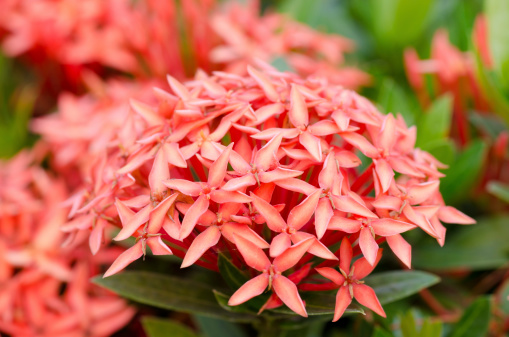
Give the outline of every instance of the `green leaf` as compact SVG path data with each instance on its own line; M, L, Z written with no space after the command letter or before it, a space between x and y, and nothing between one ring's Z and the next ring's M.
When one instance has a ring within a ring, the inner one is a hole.
M277 69L278 71L285 72L295 72L295 70L287 61L284 57L276 57L271 61L271 65Z
M509 216L498 216L479 219L477 225L461 227L461 230L448 238L444 247L440 247L434 239L429 239L427 243L421 244L419 248L413 252L413 265L417 268L433 269L437 270L458 269L480 270L493 269L499 268L509 262L509 226Z
M488 44L493 61L495 69L500 76L504 81L505 85L505 89L509 89L509 36L505 28L509 19L509 1L505 0L486 0L485 5L485 12L487 20L488 36Z
M328 315L333 315L335 307L335 300L337 291L330 291L328 292L302 292L301 297L306 304L306 310L309 316ZM364 314L364 310L360 307L356 305L351 305L345 310L345 314L349 314L358 313ZM285 306L281 306L283 307L271 310L274 312L286 314L291 315L298 315Z
M392 337L394 336L390 333L379 327L375 327L372 337Z
M453 141L449 139L443 139L431 142L419 147L422 149L429 152L438 160L442 163L450 166L453 164L456 154L456 149L455 145Z
M417 329L415 321L413 314L411 310L409 310L402 318L400 327L403 337L411 337L418 336Z
M471 143L459 156L456 161L452 164L450 169L446 171L446 177L441 180L440 189L447 205L457 202L467 198L473 186L476 184L477 178L481 170L486 154L486 144L480 140L476 140Z
M148 337L166 337L171 335L173 337L197 337L199 336L186 326L176 321L154 317L144 317L140 320L142 321L143 328Z
M491 297L485 296L477 299L467 308L460 320L454 327L448 336L449 337L482 337L487 336L491 314Z
M424 321L424 322L421 328L420 333L420 337L441 337L442 335L442 323L439 321L434 321L432 322L429 318Z
M501 183L501 182L494 181L490 181L487 185L486 190L491 194L495 196L501 200L507 203L509 203L509 185Z
M226 321L208 317L199 315L194 315L195 322L197 323L203 333L205 337L222 337L226 336L231 337L247 337L246 333L237 325L233 323Z
M230 306L228 305L228 301L231 296L216 290L213 290L214 295L219 305L224 309L228 311L242 313L258 314L256 312L252 310L245 304L243 304L235 306Z
M417 125L417 139L416 144L419 148L426 144L445 139L449 134L452 118L452 97L449 95L445 95L434 101L426 113L422 114Z
M387 304L404 298L414 294L439 282L440 278L435 275L426 272L413 270L406 271L392 271L380 273L368 276L365 280L366 284L374 289L381 304Z
M223 253L219 253L218 260L218 267L221 275L225 281L232 290L236 290L240 288L243 284L249 280L249 277L233 264L231 260L226 257Z
M509 299L508 301L509 293L509 279L506 279L503 283L502 285L497 292L497 296L496 297L497 302L496 302L498 307L503 313L505 317L509 317Z
M111 290L119 295L140 303L166 309L198 314L222 319L232 321L250 322L256 320L257 316L226 311L217 303L210 285L198 282L191 279L183 279L151 272L139 271L126 271L106 278L98 276L93 279L94 283Z
M415 125L416 111L419 112L419 108L406 92L400 87L390 78L386 78L382 83L377 99L377 103L381 111L385 113L401 114L408 125Z
M425 28L430 11L435 0L386 0L382 1L378 0L371 0L372 14L373 32L379 44L388 48L394 46L404 46L410 44L420 36Z

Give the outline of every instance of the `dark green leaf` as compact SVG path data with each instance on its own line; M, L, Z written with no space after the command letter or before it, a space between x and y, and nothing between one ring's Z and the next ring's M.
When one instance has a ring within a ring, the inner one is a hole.
M232 290L236 290L242 286L246 282L249 280L249 277L233 264L231 260L227 258L224 254L220 253L218 259L218 267L221 275L225 281Z
M367 285L374 289L381 304L387 304L409 296L414 294L425 288L432 286L440 281L439 277L422 271L410 270L408 271L392 271L380 273L368 276L365 280Z
M236 312L241 313L245 313L256 314L256 312L252 310L245 304L243 304L235 306L230 306L228 305L228 301L231 295L227 295L219 291L215 290L213 290L214 295L219 305L224 309L228 311Z
M198 337L198 335L196 334L186 326L176 321L154 317L142 317L142 323L144 330L148 337L166 337L170 336L175 337Z
M413 263L415 267L421 268L441 270L448 269L463 269L476 270L495 269L509 262L509 225L509 216L498 216L479 219L477 225L462 227L460 231L455 235L448 238L444 247L440 247L433 239L427 244L422 244L418 249L413 252Z
M434 141L419 147L422 149L430 153L438 160L444 164L449 165L449 166L453 164L456 154L456 149L455 145L453 141L449 139L443 139Z
M480 140L476 140L471 143L460 155L457 159L446 172L446 177L441 180L440 189L447 204L450 204L461 200L468 196L472 188L475 184L482 167L486 153L486 144Z
M138 271L127 271L105 278L98 276L93 279L94 283L111 290L122 296L137 302L161 308L166 309L199 314L231 321L241 321L246 322L256 320L256 316L252 315L230 312L226 311L217 303L210 285L202 283L189 279L182 279L174 277L150 272Z
M198 325L203 333L204 337L222 337L226 336L231 337L247 337L246 333L237 325L233 323L226 321L199 315L194 315L195 321Z
M486 296L484 297L480 297L471 304L464 313L460 320L455 326L448 337L482 337L487 336L488 332L489 323L491 315L491 298Z
M487 185L486 190L487 188L487 191L501 200L507 203L509 203L509 185L501 183L501 182L494 181L490 181Z
M417 140L416 144L419 148L426 144L445 139L449 133L452 117L452 98L450 95L446 95L434 101L426 113L421 115L417 127Z

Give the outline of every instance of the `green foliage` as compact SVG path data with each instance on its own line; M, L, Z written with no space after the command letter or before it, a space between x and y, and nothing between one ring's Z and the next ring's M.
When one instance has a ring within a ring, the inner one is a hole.
M430 239L413 251L413 264L416 268L440 270L455 269L484 270L494 268L498 268L509 262L509 242L507 239L509 236L509 216L493 216L479 219L477 225L469 226L462 226L458 232L448 238L444 247L439 247L435 240Z
M507 91L509 88L509 35L504 27L506 26L509 21L509 2L505 0L486 0L485 4L485 8L488 30L488 43L493 61L495 70L499 76L503 84L503 88Z
M143 328L148 337L166 337L171 335L173 337L198 337L198 335L196 334L186 326L178 322L173 320L165 319L154 317L143 317L142 322Z
M239 313L229 312L223 309L217 302L214 296L212 286L205 283L198 282L189 278L183 279L151 272L137 271L127 271L105 278L98 276L93 279L94 283L111 290L122 296L134 301L164 309L175 310L223 319L229 321L251 322L257 320L256 316Z
M403 46L411 44L420 36L425 28L434 0L416 0L412 1L402 0L387 0L383 1L375 0L371 0L373 29L373 32L379 43L388 48L396 46Z
M501 200L507 203L509 203L509 185L494 181L490 181L487 185L486 187L487 191Z
M469 146L465 149L451 165L451 168L446 171L446 177L441 179L440 189L446 203L449 204L456 203L467 198L472 188L476 183L486 157L486 144L480 140L476 140L471 142Z
M417 137L416 146L422 148L428 144L433 144L437 142L444 141L448 135L451 126L452 118L452 97L449 95L445 95L434 102L425 113L420 115L417 126Z
M475 300L466 310L458 323L454 327L452 331L446 337L482 337L487 336L490 318L491 316L491 298L488 296L484 296Z
M198 315L194 315L194 319L197 324L203 332L204 337L222 337L226 336L231 337L247 337L246 333L237 325L230 322L209 317L205 316Z

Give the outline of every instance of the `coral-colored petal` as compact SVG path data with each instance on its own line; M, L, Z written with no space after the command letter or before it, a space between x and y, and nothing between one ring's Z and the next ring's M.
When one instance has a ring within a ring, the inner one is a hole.
M336 295L335 311L334 313L333 322L335 322L341 318L345 311L348 307L351 304L352 300L348 287L344 286L341 286L338 291Z
M292 310L303 317L307 317L307 313L303 302L299 295L298 290L295 284L287 278L279 274L273 281L273 286L274 290L280 299Z
M146 104L141 102L134 99L130 99L130 105L132 109L146 121L149 126L155 126L164 124L164 119L160 115L156 113L152 107Z
M158 236L154 237L149 237L146 241L147 245L149 246L151 250L153 255L171 255L173 254L171 250L162 240L161 236Z
M450 206L444 206L440 208L438 212L438 216L440 220L446 223L461 224L475 224L476 222L474 219L466 215L455 208Z
M415 225L406 222L400 221L395 220L390 218L385 218L377 220L372 220L371 225L376 235L385 236L390 236L402 233L410 230L416 228Z
M305 199L298 205L293 208L290 212L288 216L288 226L298 230L304 226L312 217L317 207L318 202L320 198L320 193L322 193L318 190L310 195Z
M333 152L330 152L327 156L323 163L323 167L319 175L318 180L320 188L324 189L331 188L335 177L338 174L335 157Z
M226 172L229 160L229 156L232 148L234 144L230 142L230 145L224 149L222 153L212 165L209 170L208 180L208 184L212 187L219 187L222 182L223 182L226 175Z
M199 195L202 189L201 185L198 183L182 179L170 179L163 182L168 188L178 191L186 195L193 196L195 197Z
M187 167L187 163L179 147L178 143L165 143L162 148L162 149L165 153L167 161L171 164L177 167L185 168Z
M268 275L264 273L252 279L247 282L236 291L230 298L227 305L234 306L239 305L247 301L252 298L257 296L263 293L269 284Z
M382 195L371 202L372 206L378 209L381 209L398 211L401 207L402 202L400 198L395 197L391 196Z
M345 279L343 275L341 273L334 269L329 267L324 267L322 268L315 268L315 269L319 274L328 279L332 281L336 284L338 285L342 285L344 283Z
M359 280L363 279L365 277L371 273L379 262L382 256L383 249L378 249L378 251L376 257L375 263L372 265L367 261L365 257L360 258L356 260L353 264L352 269L354 272L354 277Z
M291 245L291 240L290 235L284 232L279 234L273 238L270 245L270 249L269 253L271 257L276 257L280 255L288 249Z
M121 241L127 239L137 231L139 227L145 223L149 220L150 214L154 208L152 204L150 203L133 216L127 224L125 224L121 230L114 239L116 241Z
M174 202L178 196L178 193L175 193L167 197L156 206L152 211L149 218L149 224L147 230L150 233L156 233L160 230L163 225L164 219L167 215L167 213Z
M102 218L98 218L94 228L93 229L90 234L89 241L89 243L90 249L93 255L94 255L98 252L103 239L104 232L104 228L105 228L107 224L106 220Z
M263 250L256 246L255 244L241 236L234 235L234 240L236 245L248 266L255 269L259 271L265 270L269 268L271 264L269 260Z
M289 179L279 180L275 182L275 184L285 189L299 193L306 194L304 195L309 195L313 193L317 190L317 188L310 184L300 179L291 178Z
M437 238L439 238L439 236L427 218L422 214L414 211L412 207L411 206L407 204L403 209L403 215L409 220L418 226L431 236Z
M336 124L336 123L330 120L323 120L309 126L308 128L309 132L316 136L321 137L327 136L329 135L336 134L341 131L340 130Z
M246 187L252 186L256 184L256 180L252 174L250 173L238 178L234 178L230 180L225 184L222 187L223 190L228 191L235 191L240 190Z
M230 241L234 243L234 235L241 236L255 245L260 248L263 249L269 248L270 245L247 225L237 223L229 222L224 224L221 230L223 236Z
M318 239L322 238L326 231L330 221L334 214L333 211L330 200L327 198L321 198L318 203L315 213L315 229Z
M256 209L265 220L269 228L273 231L277 232L281 232L287 227L286 223L283 219L278 211L270 204L266 201L252 193L251 192L252 203Z
M221 236L221 232L217 226L211 226L201 233L194 239L187 252L184 258L182 263L181 268L187 267L195 263L209 248L214 246L218 243Z
M264 146L257 152L254 158L254 163L257 168L264 170L268 170L277 160L277 152L280 146L282 140L283 134L277 134Z
M379 133L377 141L377 146L387 151L390 151L396 141L397 136L396 127L396 120L392 114L388 114L385 118Z
M142 245L142 241L140 240L133 246L118 256L118 257L112 264L109 268L104 275L104 277L107 277L117 273L123 269L128 265L139 258L143 255Z
M181 225L179 219L179 215L177 211L175 210L173 218L173 220L168 217L164 217L163 227L164 231L172 238L176 240L179 240L181 228Z
M369 228L365 227L360 230L359 245L363 254L368 262L372 265L374 265L377 256L378 248L379 248Z
M340 131L345 131L348 127L349 125L350 119L344 111L340 110L336 110L331 114L331 118L333 119Z
M215 190L210 193L210 197L214 202L222 204L227 203L247 203L253 201L250 197L243 193L236 191L227 191L223 190L219 189L221 190Z
M131 219L135 214L136 213L126 206L123 202L118 199L116 199L115 204L118 213L122 224L125 226Z
M151 191L154 195L160 195L168 189L162 182L170 178L169 167L166 158L165 151L159 150L156 155L148 178Z
M299 141L302 146L311 154L316 161L321 162L322 160L322 153L321 142L320 138L317 137L313 135L309 132L305 131L305 132L301 133L299 137Z
M308 250L309 253L323 259L338 260L338 258L322 243L317 239L312 234L303 232L297 232L292 235L292 242L297 243L310 237L314 238L313 239L313 243Z
M206 195L201 195L193 204L188 211L184 217L182 224L180 235L180 240L187 238L194 228L199 219L207 210L209 206L209 201Z
M313 243L313 238L309 238L298 243L292 246L280 255L274 259L273 264L279 272L283 272L291 268L298 263L304 254L306 253Z
M378 150L363 136L357 133L353 132L345 132L341 133L341 137L347 142L356 148L369 158L376 158L379 154Z
M409 268L411 268L411 245L400 235L398 234L393 236L388 236L386 239L389 246L396 256Z
M359 203L350 196L338 196L334 195L332 196L335 207L339 210L343 212L347 212L370 218L379 218L375 214L371 212L368 208L363 205Z
M301 175L304 172L278 167L277 168L271 171L260 172L259 174L259 178L262 183L268 183L277 182L277 181L296 177Z
M424 183L414 185L409 189L408 194L408 199L412 205L416 205L421 203L429 199L434 194L438 191L439 185L439 181L431 181Z
M272 104L264 105L255 111L256 121L253 122L248 125L255 126L261 124L271 117L278 115L284 112L284 107L285 106L280 103L276 103Z
M375 165L375 170L380 182L381 183L383 192L386 192L390 187L394 177L394 172L392 168L385 159L378 159L374 161Z
M307 126L309 123L309 113L307 105L303 96L295 85L292 85L291 89L290 98L291 105L288 112L288 116L292 125L296 127L303 126Z
M379 315L383 317L387 317L373 289L370 287L363 284L354 284L353 287L354 298L362 305L367 307L372 310Z
M250 66L248 66L247 69L249 74L258 84L262 89L269 100L273 102L277 102L279 99L279 95L271 81L261 72Z
M330 221L327 228L329 230L337 230L342 231L349 234L356 233L361 229L361 223L359 220L355 220L336 215L334 215L330 220Z
M351 273L350 272L350 269L351 261L353 257L353 250L349 241L345 236L342 240L340 247L340 261L339 265L342 270L347 274Z

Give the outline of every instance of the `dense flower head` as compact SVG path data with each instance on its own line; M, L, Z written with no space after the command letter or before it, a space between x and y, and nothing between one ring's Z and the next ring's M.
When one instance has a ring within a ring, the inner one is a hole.
M62 179L56 179L36 164L42 148L36 147L34 151L20 153L8 162L0 162L0 265L0 332L13 336L68 336L73 335L108 336L127 324L134 314L134 309L127 306L125 301L90 283L89 278L100 271L102 265L111 263L119 254L117 248L105 248L100 255L93 257L85 243L88 239L87 233L81 233L81 238L76 237L73 243L63 247L65 236L60 227L66 222L68 209L61 206L68 197L66 187Z
M444 203L439 190L442 164L425 151L415 148L416 128L406 126L401 116L383 115L365 98L341 86L329 84L326 78L306 78L276 69L259 60L260 68L247 67L247 76L215 71L211 76L199 70L193 79L183 83L168 75L169 89L155 88L152 98L143 102L132 98L125 120L130 121L116 126L116 132L107 131L109 145L87 160L89 174L82 187L69 201L71 205L70 220L62 227L72 238L90 232L89 245L95 255L101 254L101 243L111 241L111 229L118 228L113 240L122 241L135 236L136 243L120 255L104 275L115 274L147 253L147 246L154 255L175 254L183 259L182 268L195 264L217 271L218 253L225 254L255 277L239 289L230 299L230 305L239 305L269 288L274 294L260 310L270 309L284 304L303 317L307 315L299 291L324 290L343 286L336 274L324 273L340 261L338 272L355 285L374 268L381 256L380 245L387 240L389 247L406 266L411 266L411 247L400 234L418 227L444 244L446 230L442 223L471 224L474 220ZM371 288L348 286L350 297L342 289L339 309L354 298L379 313L383 312ZM352 256L364 255L363 271L349 267ZM66 120L61 111L47 118L65 125ZM51 148L56 141L45 132L43 139ZM329 248L343 240L342 248L335 252ZM328 283L320 274L333 281Z

